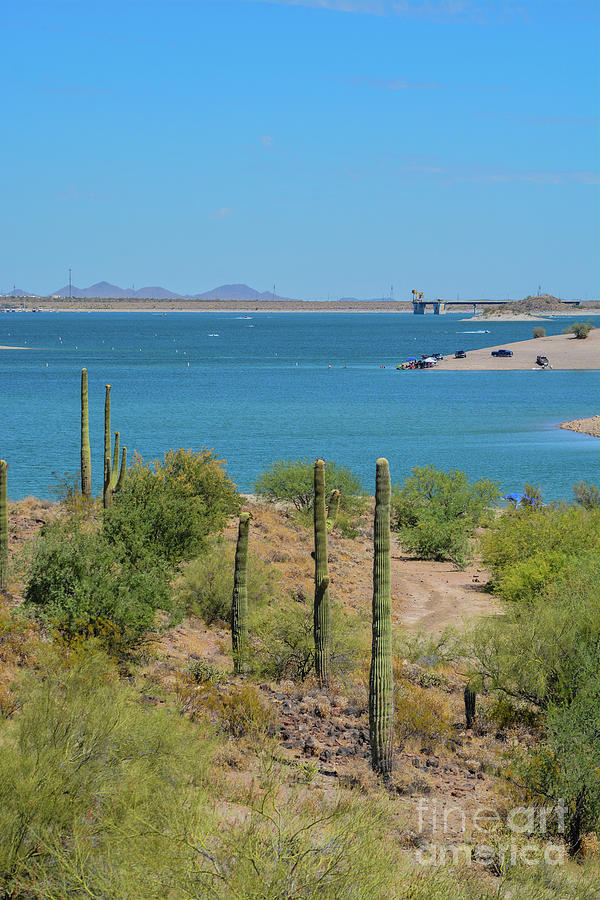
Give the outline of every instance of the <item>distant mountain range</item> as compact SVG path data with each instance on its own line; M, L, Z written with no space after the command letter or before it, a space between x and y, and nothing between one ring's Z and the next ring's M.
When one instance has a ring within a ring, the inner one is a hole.
M261 300L289 300L290 298L280 296L269 291L260 292L244 284L225 284L206 292L186 295L178 294L159 286L150 286L137 289L125 289L105 281L101 281L86 288L71 287L67 285L47 295L37 295L16 287L9 292L0 295L5 297L42 296L68 298L68 297L90 299L90 298L117 299L134 298L141 299L232 300L248 301Z

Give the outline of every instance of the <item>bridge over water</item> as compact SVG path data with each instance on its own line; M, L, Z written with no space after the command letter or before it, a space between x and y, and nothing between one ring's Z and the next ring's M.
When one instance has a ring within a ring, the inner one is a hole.
M430 300L418 299L413 301L413 313L417 315L425 315L427 305L432 307L433 314L438 315L443 314L453 307L473 306L473 313L477 313L477 307L486 306L491 306L496 307L515 302L514 300L505 299L497 300L482 299L472 300L444 300L440 299ZM581 301L577 300L561 300L560 302L567 306L579 307Z

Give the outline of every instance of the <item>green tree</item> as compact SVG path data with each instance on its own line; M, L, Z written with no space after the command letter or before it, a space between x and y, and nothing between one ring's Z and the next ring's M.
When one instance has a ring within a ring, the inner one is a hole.
M132 561L143 559L151 552L172 564L198 556L206 547L208 536L223 529L229 517L238 513L241 507L241 499L234 484L225 473L222 462L209 450L194 451L182 449L166 453L163 459L149 464L136 455L119 493L114 495L111 508L105 512L103 528L109 542L125 546Z
M499 496L497 485L487 480L480 480L473 484L469 483L465 473L457 470L446 472L440 471L430 465L422 467L415 467L403 485L394 487L392 502L392 526L399 532L402 545L421 559L450 560L460 567L465 566L470 557L470 539L476 527L490 519L490 509Z
M157 610L162 610L175 619L180 616L169 586L170 569L151 552L132 560L124 545L111 542L100 532L91 530L87 519L82 516L73 516L47 525L36 544L25 592L25 605L44 621L57 627L66 635L97 634L113 651L120 652L134 648L153 627Z
M564 334L574 334L576 339L586 339L595 326L590 322L576 322L562 330Z
M260 475L255 484L255 493L271 501L283 501L291 503L298 510L312 508L314 497L314 463L305 458L293 460L282 460L275 462L264 472ZM326 491L339 490L341 494L340 502L341 509L350 512L356 511L362 507L365 493L359 478L351 470L328 460L325 467Z

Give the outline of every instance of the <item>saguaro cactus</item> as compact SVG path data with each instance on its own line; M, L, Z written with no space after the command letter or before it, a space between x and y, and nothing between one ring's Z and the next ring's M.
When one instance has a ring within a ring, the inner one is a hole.
M328 562L327 555L327 529L325 509L325 463L323 459L316 459L314 466L314 539L315 579L313 628L315 649L315 666L317 676L322 685L328 685L330 678L330 661L331 647Z
M372 648L369 689L369 725L372 766L375 772L386 777L391 773L393 760L393 735L394 715L393 692L390 562L390 506L391 490L389 466L387 459L379 458L376 464L376 482L374 532L373 592L372 613Z
M120 491L122 488L126 477L127 459L127 448L125 445L122 449L121 461L121 465L117 482L114 491L115 493Z
M110 411L110 397L111 385L107 384L105 387L105 408L104 431L104 472L103 495L103 504L104 508L108 508L111 504L112 499L111 480L112 473L111 452L111 434Z
M91 474L91 457L89 431L88 390L88 382L87 369L82 367L81 374L81 480L81 489L82 495L90 500L92 495Z
M331 530L335 525L339 512L340 507L341 493L338 489L334 489L330 494L326 517L328 530Z
M240 515L235 559L234 580L231 613L232 647L234 666L234 672L238 674L242 673L245 667L248 637L248 614L247 579L249 527L251 514L246 512Z
M476 692L468 684L464 691L464 700L465 710L466 728L470 730L473 726L476 710Z
M7 473L8 465L5 460L0 460L0 591L5 591L8 583L8 520L7 497Z

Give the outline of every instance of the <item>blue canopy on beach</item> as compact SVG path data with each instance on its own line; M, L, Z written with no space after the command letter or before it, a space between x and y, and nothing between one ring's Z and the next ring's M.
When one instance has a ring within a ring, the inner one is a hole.
M521 502L526 495L522 493L515 492L503 496L502 499L512 502L517 503Z
M416 361L418 360L414 357L408 357L406 361Z

